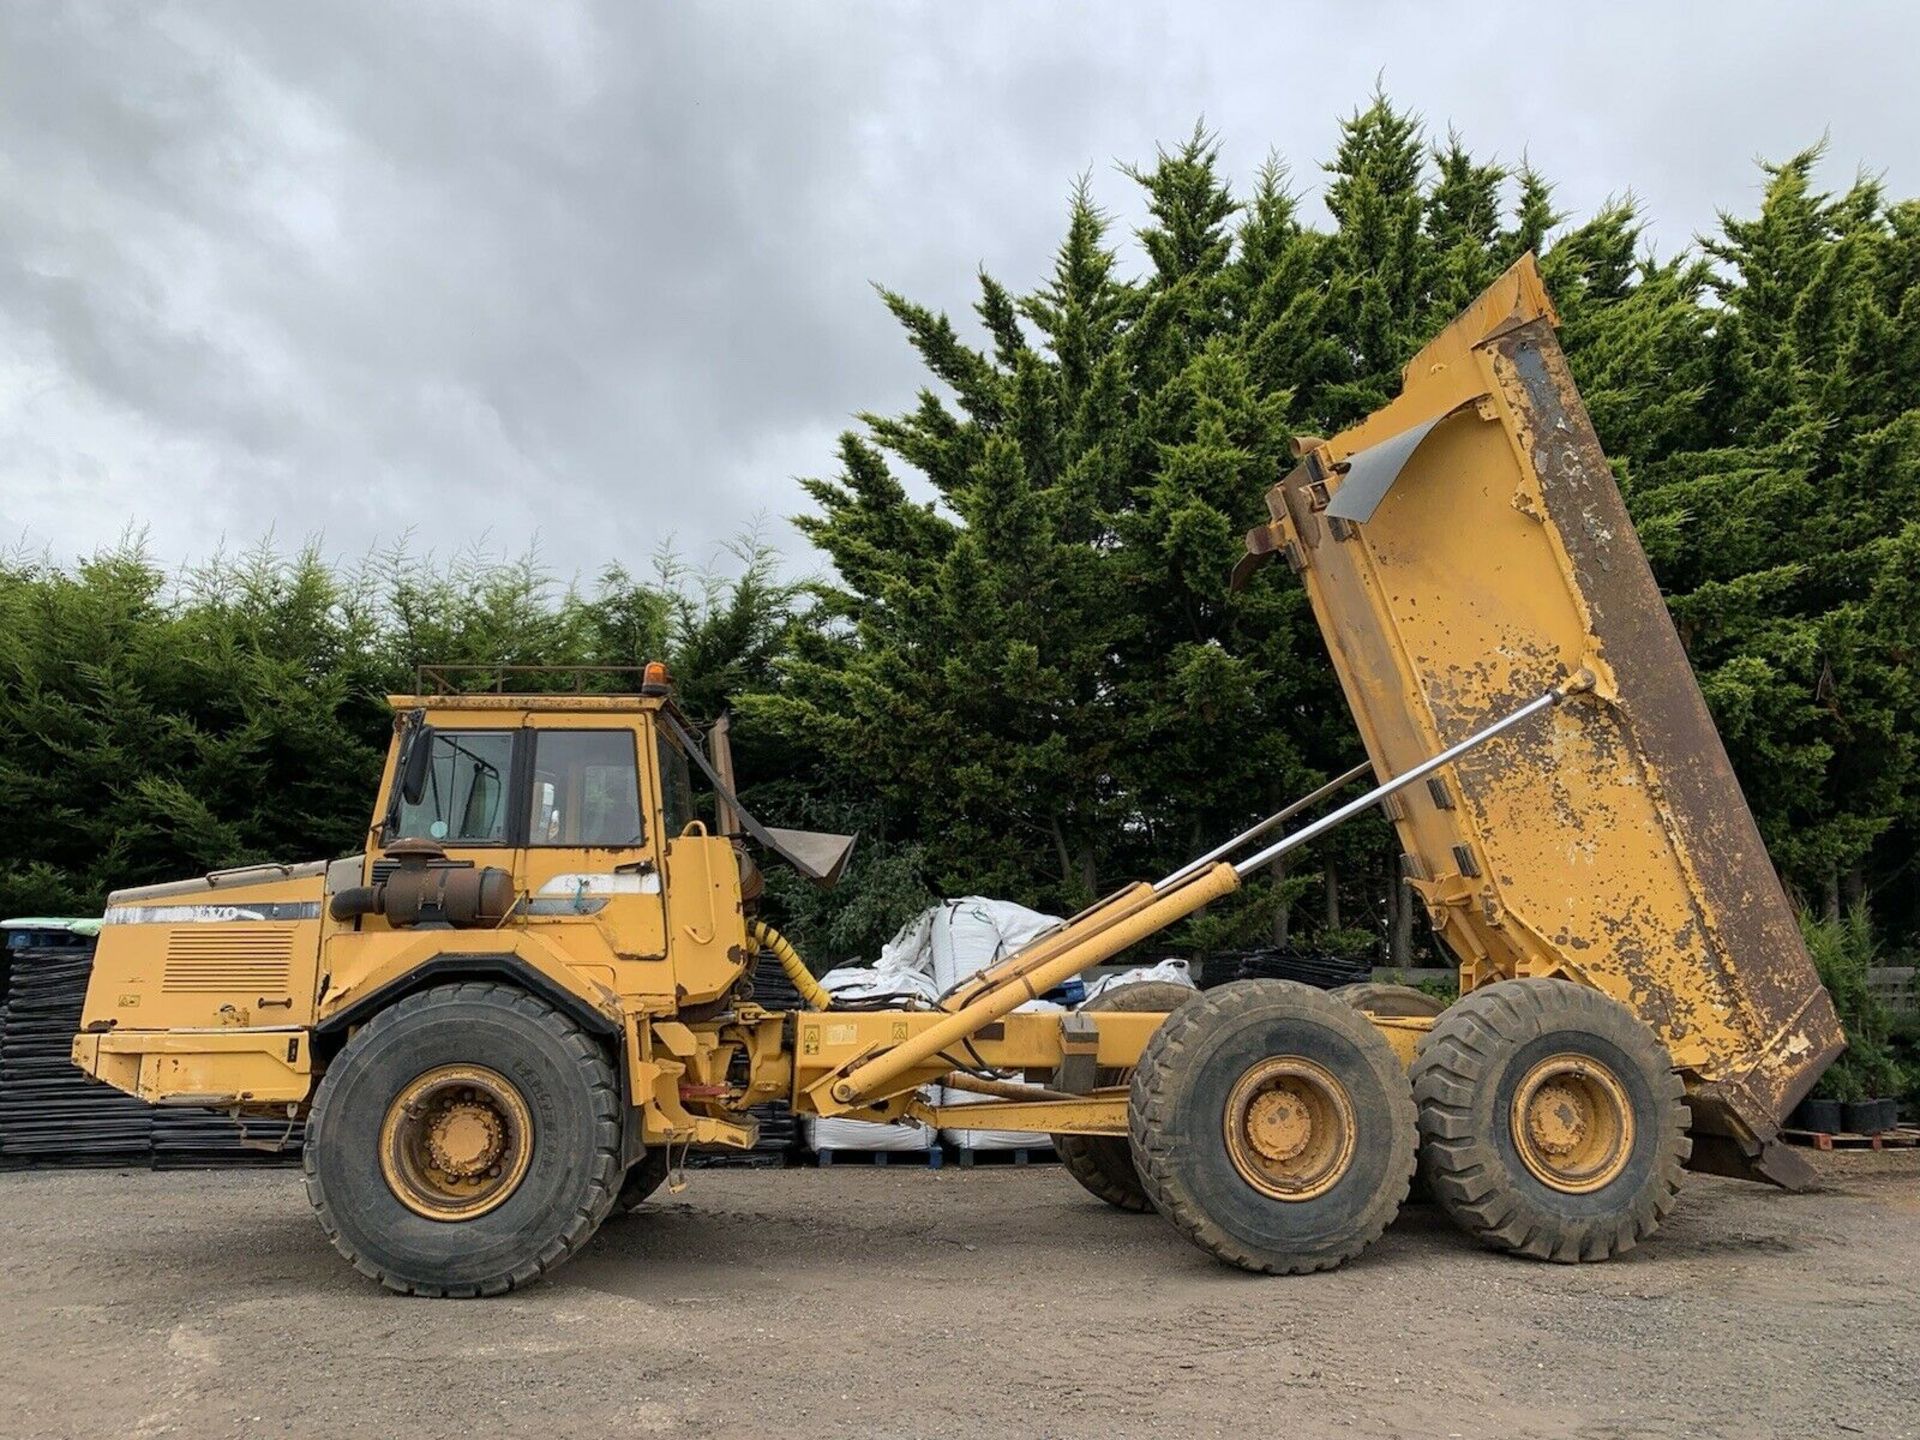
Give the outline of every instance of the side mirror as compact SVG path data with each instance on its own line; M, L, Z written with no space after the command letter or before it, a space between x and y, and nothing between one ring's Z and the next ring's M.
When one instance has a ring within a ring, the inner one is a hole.
M431 764L433 728L422 721L414 727L400 762L399 795L408 805L417 805L423 798Z

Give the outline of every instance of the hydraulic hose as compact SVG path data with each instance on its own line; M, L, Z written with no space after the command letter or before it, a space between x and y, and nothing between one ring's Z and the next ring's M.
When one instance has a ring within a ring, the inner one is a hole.
M831 1008L832 998L813 975L793 945L776 929L759 919L748 923L748 937L773 954L807 1006L815 1010L823 1011Z

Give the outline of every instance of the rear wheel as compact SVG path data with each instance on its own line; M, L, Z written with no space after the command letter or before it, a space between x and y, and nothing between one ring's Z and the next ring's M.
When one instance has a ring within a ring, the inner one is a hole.
M618 1186L619 1095L608 1057L573 1022L542 1000L502 984L466 983L442 986L402 999L361 1027L330 1065L316 1095L303 1156L308 1195L331 1242L355 1267L394 1291L432 1296L498 1294L541 1277L580 1247L609 1212Z
M1140 1214L1153 1209L1138 1175L1127 1136L1055 1134L1051 1139L1065 1171L1088 1191L1118 1209ZM1144 981L1110 988L1078 1007L1085 1011L1124 1012L1173 1012L1197 994L1191 987L1160 981ZM1132 1069L1115 1067L1099 1070L1095 1083L1102 1088L1128 1084Z
M1620 1003L1589 987L1555 979L1501 981L1472 992L1448 1009L1420 1044L1412 1071L1422 1140L1422 1167L1437 1201L1457 1224L1491 1248L1561 1262L1604 1260L1625 1251L1655 1232L1674 1204L1690 1146L1684 1089L1665 1048L1649 1028Z
M1405 1199L1414 1163L1415 1119L1407 1078L1388 1043L1361 1014L1322 991L1287 981L1247 981L1210 990L1169 1018L1144 1049L1131 1084L1130 1141L1143 1187L1156 1208L1195 1243L1225 1262L1253 1271L1290 1274L1329 1269L1356 1255L1381 1234Z

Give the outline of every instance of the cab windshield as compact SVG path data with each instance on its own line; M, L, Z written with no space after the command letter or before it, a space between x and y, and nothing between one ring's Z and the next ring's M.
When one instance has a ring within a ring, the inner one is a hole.
M450 731L436 729L426 733L432 747L419 800L411 803L401 797L387 839L419 838L460 845L503 845L507 838L507 778L511 769L513 732L504 730L472 730Z

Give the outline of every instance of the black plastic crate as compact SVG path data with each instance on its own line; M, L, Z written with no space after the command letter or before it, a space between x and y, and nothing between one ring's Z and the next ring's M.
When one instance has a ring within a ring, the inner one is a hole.
M1202 989L1246 979L1286 979L1325 989L1371 980L1372 960L1366 957L1349 957L1291 946L1261 948L1235 952L1223 952L1207 957L1200 966L1199 983Z

